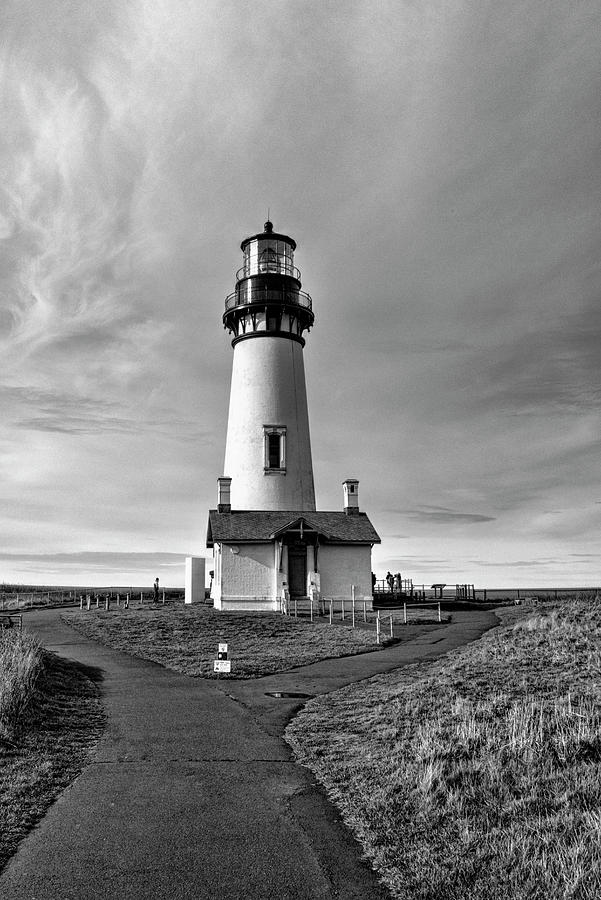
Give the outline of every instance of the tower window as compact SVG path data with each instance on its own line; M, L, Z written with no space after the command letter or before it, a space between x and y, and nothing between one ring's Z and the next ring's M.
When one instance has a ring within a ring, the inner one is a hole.
M268 434L268 468L280 468L280 435L276 434Z
M264 470L266 474L274 473L285 474L286 468L286 428L283 426L264 426Z

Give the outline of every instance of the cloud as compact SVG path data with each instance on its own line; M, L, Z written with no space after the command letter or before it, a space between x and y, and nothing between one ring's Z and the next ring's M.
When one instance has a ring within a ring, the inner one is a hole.
M157 575L164 586L184 586L185 555L176 553L122 552L103 552L84 551L75 553L30 554L24 553L0 553L0 565L5 572L8 567L16 576L2 581L7 582L101 586L137 584L152 584Z
M478 560L477 565L487 568L488 567L505 568L509 569L514 568L536 568L543 569L547 567L554 567L562 564L559 559L553 558L534 558L526 560L505 560L501 562Z
M149 563L159 566L166 566L181 565L185 559L182 554L159 552L155 553L143 552L136 553L87 551L68 553L31 554L25 553L0 553L0 559L14 561L26 561L34 563L57 563L75 566L83 565L93 569L99 568L103 569L126 565L131 568L146 568Z
M209 432L191 418L187 420L170 410L155 406L155 415L151 418L141 417L121 402L57 390L6 384L0 386L0 397L6 420L19 429L75 435L114 433L128 434L144 432L155 435L160 434L184 440L194 439L202 443Z
M458 512L444 507L430 506L426 505L421 508L411 509L396 509L388 511L416 521L435 524L468 524L495 521L495 517L479 514Z
M592 553L600 526L590 507L598 482L598 409L600 397L601 273L598 263L599 11L588 4L522 2L446 4L353 3L343 11L325 3L311 14L293 2L244 4L145 2L86 4L5 1L0 14L0 101L4 126L0 141L0 334L3 431L0 437L0 527L7 547L48 550L112 547L177 547L199 542L223 459L231 349L221 327L222 299L233 287L241 237L261 227L269 204L277 226L297 238L304 287L313 295L316 321L305 350L317 492L322 509L340 506L340 481L351 470L362 480L362 507L386 530L384 554L401 556L399 542L422 560L485 558L493 559L542 559L564 547ZM404 515L410 534L402 533L392 517Z

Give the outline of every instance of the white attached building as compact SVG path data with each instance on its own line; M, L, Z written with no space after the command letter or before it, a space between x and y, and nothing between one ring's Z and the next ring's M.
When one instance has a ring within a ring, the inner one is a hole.
M380 539L365 513L342 511L231 511L222 505L209 513L207 544L214 551L214 577L212 593L215 607L224 610L279 610L284 599L323 598L350 601L353 590L358 601L372 594L371 551L374 543L379 543Z

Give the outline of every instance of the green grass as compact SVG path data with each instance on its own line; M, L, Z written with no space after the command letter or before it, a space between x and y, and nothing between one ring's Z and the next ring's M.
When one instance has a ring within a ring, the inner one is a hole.
M158 663L166 667L190 676L213 677L213 661L217 656L218 643L226 641L232 665L231 677L240 679L258 677L287 670L323 659L379 650L375 640L375 629L352 628L346 625L296 619L273 613L233 613L219 612L207 606L184 606L179 604L165 607L98 610L79 610L61 614L64 620L87 636L111 647Z
M321 780L394 897L415 900L525 900L529 898L591 900L601 895L601 603L576 601L529 609L503 609L504 626L484 635L481 640L428 665L408 667L311 701L289 726L286 735L297 756Z
M5 717L0 742L0 870L15 851L18 843L42 817L50 805L83 768L104 726L104 715L94 680L95 673L40 649L34 639L24 633L12 631L9 639L22 644L26 653L35 655L34 665L20 670L26 675L19 689L15 679L13 695L19 699L10 704L9 727ZM0 685L5 671L1 666L9 656L2 638L0 657Z

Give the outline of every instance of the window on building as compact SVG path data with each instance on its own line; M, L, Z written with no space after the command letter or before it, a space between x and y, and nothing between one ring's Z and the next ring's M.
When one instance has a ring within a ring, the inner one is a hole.
M267 473L285 473L286 465L286 428L282 426L264 426L264 471Z

